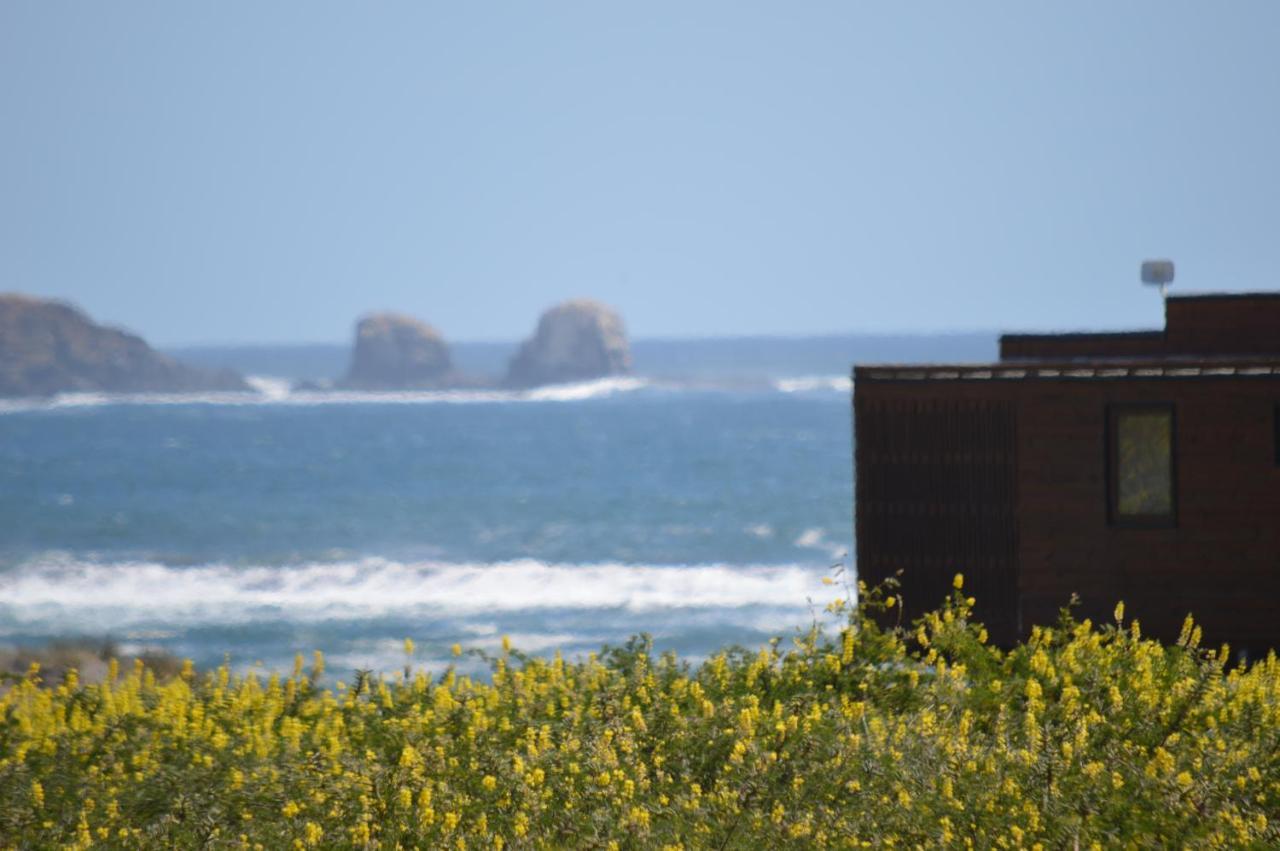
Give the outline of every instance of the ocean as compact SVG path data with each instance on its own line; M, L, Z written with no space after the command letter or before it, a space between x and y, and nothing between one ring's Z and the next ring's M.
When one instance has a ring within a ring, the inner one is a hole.
M994 337L972 336L893 343L873 337L839 346L833 340L656 342L637 347L637 375L517 393L498 391L372 394L290 391L288 381L331 366L306 353L206 349L180 353L192 360L275 369L254 379L258 394L121 398L91 395L0 402L0 644L37 644L71 636L116 642L124 654L155 648L211 665L289 667L295 653L323 649L331 670L396 669L404 664L403 638L418 645L413 664L440 671L453 662L452 644L492 651L506 636L525 653L581 655L645 631L659 647L695 661L727 644L751 647L808 625L852 577L853 445L848 367L853 360L981 360L994 355Z

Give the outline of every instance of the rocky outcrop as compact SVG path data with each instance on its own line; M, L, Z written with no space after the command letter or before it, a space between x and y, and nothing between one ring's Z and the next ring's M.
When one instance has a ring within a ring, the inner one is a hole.
M608 307L590 300L580 299L566 302L547 311L541 316L534 336L525 342L510 363L506 381L509 386L522 387L586 380L630 372L632 363L625 327L619 315Z
M364 317L357 324L355 342L350 369L340 385L351 389L376 390L427 389L452 385L456 378L447 344L435 329L411 317L392 313L380 313Z
M97 324L77 308L66 303L13 294L0 294L0 396L47 396L62 392L165 393L250 390L241 377L234 372L207 370L189 366L156 351L138 336Z

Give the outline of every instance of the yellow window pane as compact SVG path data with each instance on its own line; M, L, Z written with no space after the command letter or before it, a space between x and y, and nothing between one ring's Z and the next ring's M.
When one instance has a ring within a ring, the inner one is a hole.
M1172 415L1170 411L1121 412L1116 424L1117 456L1117 509L1120 516L1156 516L1173 514Z

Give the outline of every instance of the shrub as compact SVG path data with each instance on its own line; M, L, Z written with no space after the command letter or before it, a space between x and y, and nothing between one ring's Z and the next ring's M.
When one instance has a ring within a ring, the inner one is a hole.
M1144 639L1138 624L1079 622L1066 615L1008 652L989 645L957 578L956 591L939 609L905 628L876 625L899 601L891 588L862 589L859 606L832 603L829 617L784 645L776 640L755 653L729 649L696 666L655 652L645 636L583 660L528 658L510 651L493 660L491 681L421 673L391 678L360 672L352 686L320 687L320 662L308 672L300 659L290 677L185 669L165 680L141 664L88 686L71 671L59 685L44 684L35 668L0 699L0 846L475 848L1041 847L1046 848L1276 846L1280 785L1280 666L1273 655L1248 667L1229 667L1227 651L1204 651L1191 621L1175 646Z

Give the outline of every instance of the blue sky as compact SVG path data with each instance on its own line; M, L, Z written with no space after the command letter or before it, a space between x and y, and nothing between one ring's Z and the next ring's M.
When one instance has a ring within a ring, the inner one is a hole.
M591 295L619 307L635 336L1157 327L1159 298L1136 282L1144 256L1173 256L1181 291L1280 288L1272 257L1280 209L1280 2L602 3L6 2L0 8L0 289L67 298L158 343L343 341L360 312L391 307L426 318L455 340L524 337L544 307L567 296Z

